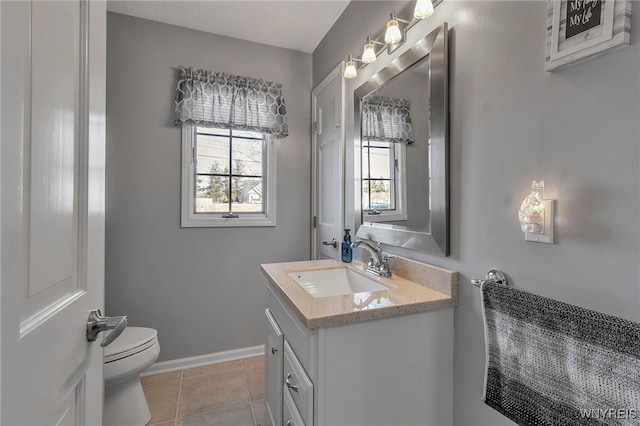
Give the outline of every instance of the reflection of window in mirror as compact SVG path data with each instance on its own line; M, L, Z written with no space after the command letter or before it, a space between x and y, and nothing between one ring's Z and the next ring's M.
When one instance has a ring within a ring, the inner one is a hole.
M364 220L370 222L407 220L406 208L406 167L404 166L406 154L406 144L368 140L364 140L362 144L362 199L364 215Z
M363 99L361 110L361 138L365 143L373 141L377 143L385 142L389 151L389 144L398 145L399 152L405 152L406 160L400 168L407 176L406 185L396 184L392 180L384 181L387 176L372 170L369 183L372 188L362 187L362 195L364 203L362 209L364 222L397 226L404 226L412 230L430 232L430 210L431 184L430 164L429 97L429 78L426 59L419 62ZM403 193L394 193L396 186L405 189ZM363 151L363 162L368 152L365 147ZM395 200L399 200L400 205L392 205ZM377 150L369 148L371 153ZM372 159L377 157L369 154ZM388 159L384 164L390 164ZM387 186L389 191L384 192Z
M448 25L444 23L424 38L402 53L376 74L354 90L354 108L355 130L360 124L359 137L354 138L361 153L360 170L368 174L356 175L356 193L361 196L360 211L356 212L356 237L377 241L402 248L447 256L449 252L448 205L448 97L447 43ZM400 154L407 160L397 168L406 174L406 179L390 173L388 181L381 182L388 185L388 190L377 182L381 180L380 173L365 169L375 157L372 141L394 143L387 146L386 166L391 170L391 147L396 155L401 148ZM398 123L406 130L409 122L400 117L411 117L411 137L387 137L387 129ZM388 106L409 109L408 115L400 112L397 122L389 118ZM387 218L384 214L394 214L399 211L405 214L400 218ZM374 190L380 190L388 198L374 197ZM400 184L406 196L399 195ZM381 213L371 215L377 208Z

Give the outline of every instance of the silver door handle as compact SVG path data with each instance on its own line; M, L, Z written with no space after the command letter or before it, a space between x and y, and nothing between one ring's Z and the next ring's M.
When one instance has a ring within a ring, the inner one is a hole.
M286 377L285 383L288 388L296 392L298 392L300 386L292 384L291 380L292 376L292 373L289 372Z
M100 309L91 310L87 323L87 332L86 330L87 341L92 342L96 340L99 333L108 330L113 330L103 340L100 344L101 347L105 347L114 341L122 332L127 327L128 321L127 316L118 316L114 317L102 316Z
M333 246L335 249L337 246L337 242L335 238L334 238L330 241L323 241L322 244L328 246Z

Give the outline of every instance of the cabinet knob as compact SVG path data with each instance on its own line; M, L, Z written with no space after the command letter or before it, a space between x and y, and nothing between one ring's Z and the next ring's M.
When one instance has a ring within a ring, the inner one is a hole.
M286 424L286 426L293 426L294 424L292 420L288 420Z
M278 349L274 347L272 347L271 350L272 354L276 355L275 354L277 353Z
M299 386L297 385L292 384L291 381L292 373L289 372L286 377L286 378L285 382L288 388L296 392L298 392Z

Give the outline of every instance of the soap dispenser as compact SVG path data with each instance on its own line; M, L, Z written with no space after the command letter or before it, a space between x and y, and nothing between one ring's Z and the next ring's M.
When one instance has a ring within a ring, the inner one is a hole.
M351 242L350 229L345 229L345 233L342 244L342 261L348 263L352 262L352 253Z

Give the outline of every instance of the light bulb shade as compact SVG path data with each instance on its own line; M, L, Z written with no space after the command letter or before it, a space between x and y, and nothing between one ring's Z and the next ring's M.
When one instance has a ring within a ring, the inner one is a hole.
M401 32L399 28L398 22L396 19L392 19L387 22L385 36L384 40L388 44L395 44L399 42L402 38Z
M434 11L433 4L431 0L417 0L414 11L414 17L417 19L423 19L428 17L432 15Z
M523 232L534 233L544 233L544 221L545 210L543 202L542 203L544 188L544 181L536 182L535 179L532 183L532 189L530 194L524 199L518 212L518 218Z
M344 78L353 78L357 77L357 72L356 68L355 61L349 59L346 63L344 74Z
M374 46L372 43L368 43L364 45L362 56L362 62L367 63L372 63L376 61L376 56L374 48Z

